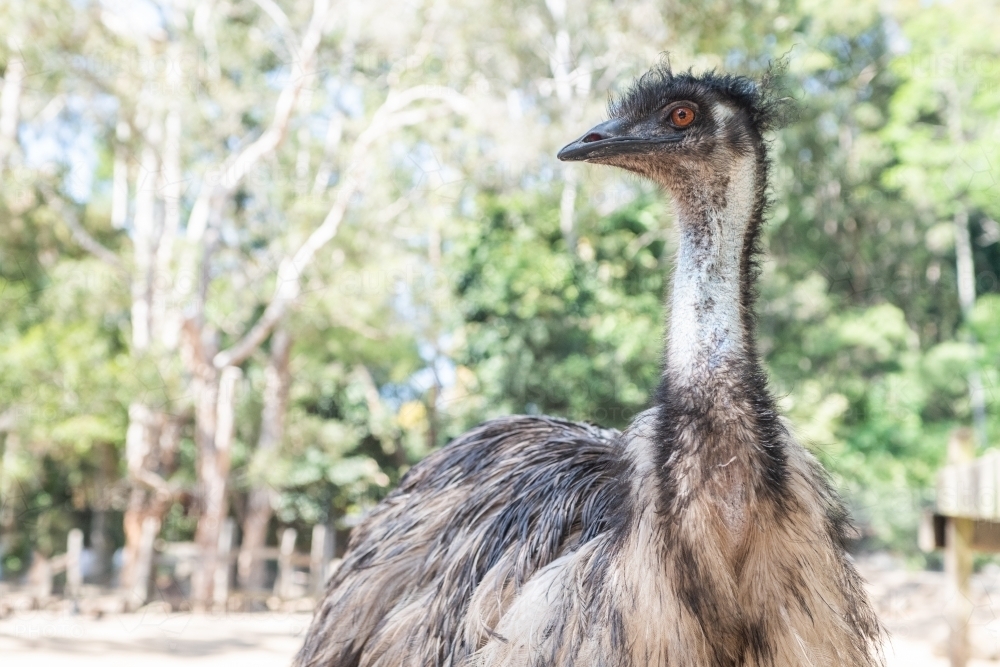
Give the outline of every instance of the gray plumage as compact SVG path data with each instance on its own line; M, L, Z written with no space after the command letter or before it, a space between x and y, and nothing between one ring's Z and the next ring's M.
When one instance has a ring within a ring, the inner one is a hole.
M615 449L617 432L545 417L506 417L483 424L426 458L405 476L398 487L355 531L348 554L330 583L328 596L314 623L340 628L334 640L325 633L311 633L302 652L323 655L327 661L312 663L337 665L378 664L372 645L420 647L415 664L447 664L450 656L467 655L478 646L469 644L463 625L474 593L487 575L498 583L501 596L505 587L519 588L543 566L607 530L623 501L621 485L617 483L622 459ZM357 657L367 647L370 652L360 664Z
M546 417L509 417L482 424L418 464L354 532L344 561L329 584L295 664L301 667L397 667L603 666L710 667L863 666L880 664L882 631L844 547L846 514L815 459L797 443L778 414L756 351L753 314L759 233L765 210L768 162L762 133L775 123L778 108L766 86L734 76L677 74L655 67L610 109L612 117L560 151L560 158L616 165L655 180L672 195L677 209L680 243L673 282L662 381L650 407L623 433Z

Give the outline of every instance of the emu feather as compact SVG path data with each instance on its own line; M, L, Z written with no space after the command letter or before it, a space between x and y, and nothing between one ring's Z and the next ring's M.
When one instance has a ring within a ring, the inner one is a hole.
M663 376L651 406L623 433L547 417L509 417L482 424L418 464L355 531L343 563L329 584L295 664L301 667L630 667L859 667L881 664L881 629L844 545L846 514L819 464L795 439L777 411L756 351L754 305L759 233L766 209L768 161L763 133L777 124L780 112L766 85L735 76L677 74L658 66L611 106L611 118L560 151L560 158L619 166L658 182L674 199L680 241L672 287Z

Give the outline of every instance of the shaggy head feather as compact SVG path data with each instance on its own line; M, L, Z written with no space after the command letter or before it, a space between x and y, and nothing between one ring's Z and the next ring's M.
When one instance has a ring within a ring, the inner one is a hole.
M673 72L669 60L664 60L634 81L624 92L610 99L608 107L609 118L622 118L634 122L646 117L672 101L703 95L709 91L729 101L737 107L746 111L753 126L761 136L768 131L779 129L795 119L795 110L793 100L783 94L778 83L785 66L783 62L773 63L759 80L740 75L710 71L696 76L691 70L678 73Z

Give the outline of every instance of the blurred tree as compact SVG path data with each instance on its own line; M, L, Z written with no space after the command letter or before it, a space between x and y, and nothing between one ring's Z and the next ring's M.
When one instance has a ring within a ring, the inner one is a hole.
M135 568L140 539L151 539L180 488L168 479L164 462L179 448L182 422L192 413L197 460L199 517L196 539L206 557L193 586L201 605L210 601L219 529L229 509L227 492L241 368L300 299L303 275L318 252L336 233L351 203L365 186L372 144L387 134L463 108L464 99L450 89L432 85L402 86L399 79L409 66L403 60L366 88L349 86L375 100L349 109L359 123L342 160L335 160L343 132L316 143L307 129L317 118L313 91L337 82L330 71L316 69L316 54L324 35L334 27L328 2L319 0L290 8L291 20L278 5L234 6L163 4L159 15L117 15L103 10L83 11L73 29L84 38L55 43L48 55L70 64L55 90L36 93L104 101L89 108L83 134L114 156L107 201L93 197L92 176L71 155L64 155L69 173L60 183L42 179L38 184L48 209L56 213L78 244L128 278L131 295L128 347L133 372L142 388L129 403L126 457L132 489L126 519L126 586ZM92 233L92 220L75 212L74 199L108 207L102 212L123 227L110 244ZM280 177L282 166L294 165L298 176L309 169L310 148L323 156L312 199L301 201L300 177L290 182ZM300 125L297 150L280 152L294 122ZM287 231L275 222L286 206L300 222ZM45 129L29 125L23 134L29 146L43 140ZM21 55L10 59L9 91L20 79ZM264 98L276 99L271 117L262 116L257 105ZM268 160L276 171L270 178L255 178ZM338 182L331 200L326 193L331 177ZM18 95L9 93L7 109L17 106ZM141 529L152 520L153 532ZM353 77L352 68L338 73Z
M92 522L91 543L108 542L107 512L124 510L127 562L134 565L144 521L162 524L164 537L197 540L211 557L223 519L232 512L242 523L241 581L262 582L249 554L282 524L354 520L417 460L478 420L503 412L539 411L622 426L644 405L657 380L662 295L672 256L670 209L651 188L612 171L557 163L553 153L602 115L607 91L625 83L668 51L675 66L759 72L787 52L786 87L801 103L801 118L774 137L774 200L760 306L761 348L786 409L882 542L906 549L916 509L941 457L946 431L972 417L968 380L979 370L988 438L997 434L997 279L1000 234L992 161L997 149L996 3L939 5L731 0L703 3L432 0L410 3L309 0L213 2L166 0L128 6L44 0L0 5L7 40L0 47L0 295L8 315L0 325L0 549L8 572L22 571L32 549L59 549L68 527ZM207 604L215 565L208 563L194 591Z
M954 248L957 298L965 322L973 316L978 283L987 289L996 289L998 264L992 263L981 253L977 267L972 231L995 227L1000 210L996 195L997 175L993 165L1000 143L1000 93L995 82L1000 64L1000 50L993 36L1000 25L996 3L962 3L924 8L906 4L900 9L904 33L910 44L907 54L892 64L901 81L899 92L890 107L892 121L885 134L896 150L900 161L890 175L925 214L937 220L951 218L951 226L940 222L934 229L937 242ZM980 367L976 362L967 367L970 401L980 446L988 445L991 434L987 423L986 398ZM998 239L986 234L977 237L979 247L994 245ZM966 341L977 357L977 342L968 329Z
M662 332L662 296L669 253L660 219L664 213L662 206L644 197L606 217L587 209L578 228L575 253L568 253L560 224L558 203L538 196L514 196L486 200L483 222L470 230L468 236L454 246L454 284L463 310L462 353L458 362L475 370L489 416L511 413L546 413L623 427L645 406L656 384Z

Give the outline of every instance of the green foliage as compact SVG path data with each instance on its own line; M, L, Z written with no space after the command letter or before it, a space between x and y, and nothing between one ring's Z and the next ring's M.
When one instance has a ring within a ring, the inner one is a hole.
M662 204L648 200L639 200L605 218L592 211L580 215L579 239L575 254L570 252L559 229L558 206L540 196L515 196L485 200L483 220L452 248L454 281L465 324L462 333L465 343L457 362L475 370L491 415L513 412L556 414L621 427L645 407L657 380L663 321L662 306L667 251L661 226Z
M717 67L759 74L773 57L789 55L783 82L801 108L799 121L773 136L773 200L759 304L760 348L786 415L846 494L872 545L914 551L914 529L952 429L971 420L967 374L977 368L984 380L990 441L1000 437L1000 237L996 158L1000 154L999 15L994 2L831 4L809 0L624 3L588 0L559 16L558 3L450 0L443 5L356 2L357 17L337 17L323 40L317 83L304 94L281 147L254 169L214 221L205 314L225 348L259 318L276 286L275 268L328 214L354 142L393 86L443 84L463 93L471 110L461 118L434 114L367 147L373 158L336 237L306 273L302 298L282 324L294 337L289 408L282 442L258 451L268 346L241 364L230 500L238 518L251 488L272 489L279 524L351 519L373 504L421 457L481 419L512 412L547 413L621 427L646 406L659 376L664 296L672 260L672 214L659 194L608 169L577 166L573 181L553 151L600 116L606 92L644 70L668 44L676 67ZM123 150L134 185L143 137L118 138L118 121L138 108L152 119L174 110L184 127L181 220L187 220L206 170L265 131L275 90L292 71L281 30L254 3L232 4L172 23L162 37L134 41L92 11L48 0L2 5L0 18L21 41L0 46L0 68L21 57L29 74L17 147L0 146L0 548L5 576L21 575L34 550L60 552L68 530L98 508L118 512L128 487L124 452L130 405L137 397L177 417L182 431L168 480L182 491L164 519L164 539L191 539L198 513L191 377L176 353L132 349L132 287L124 275L83 251L64 218L75 212L91 236L132 267L134 228L111 223L112 180ZM979 299L968 322L958 306L953 215L968 213ZM75 140L93 145L94 183L88 196L68 212L50 207L42 189L62 189L82 172ZM305 25L312 2L279 2L293 26ZM26 154L52 140L58 156L41 161ZM567 202L573 204L572 229L560 228Z

